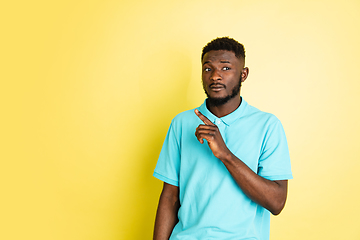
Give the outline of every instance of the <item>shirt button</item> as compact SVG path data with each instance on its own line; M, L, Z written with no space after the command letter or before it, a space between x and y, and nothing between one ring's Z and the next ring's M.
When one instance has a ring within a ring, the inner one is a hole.
M221 122L221 120L217 119L216 122L216 124L220 124Z

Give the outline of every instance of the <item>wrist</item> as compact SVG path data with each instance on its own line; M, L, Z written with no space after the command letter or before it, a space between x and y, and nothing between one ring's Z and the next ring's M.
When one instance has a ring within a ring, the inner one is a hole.
M219 158L222 162L231 162L233 158L234 155L229 151L227 151L227 152L223 154L224 155Z

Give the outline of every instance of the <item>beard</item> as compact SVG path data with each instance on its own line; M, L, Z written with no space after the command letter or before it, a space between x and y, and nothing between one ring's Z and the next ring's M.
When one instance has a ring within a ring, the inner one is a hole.
M240 91L241 86L241 82L242 78L240 77L238 84L235 86L234 87L229 95L221 98L214 98L209 95L205 88L205 86L203 86L204 91L208 98L207 101L211 106L215 106L215 107L223 105L238 95Z

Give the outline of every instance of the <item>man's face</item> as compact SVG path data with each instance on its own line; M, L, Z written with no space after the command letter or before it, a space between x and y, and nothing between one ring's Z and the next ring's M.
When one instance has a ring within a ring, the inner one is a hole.
M202 63L202 77L203 87L205 92L208 97L209 101L214 105L221 105L236 97L240 98L240 88L241 84L246 78L248 69L244 67L244 60L237 58L233 52L224 50L218 50L214 51L210 51L205 54Z

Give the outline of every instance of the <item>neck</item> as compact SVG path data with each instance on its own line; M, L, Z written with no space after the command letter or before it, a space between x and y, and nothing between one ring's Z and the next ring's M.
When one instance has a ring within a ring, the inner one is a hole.
M237 109L240 105L242 100L240 97L241 96L237 96L233 98L226 103L222 105L218 106L214 106L208 103L210 102L206 101L206 105L209 111L219 118L223 117L231 113Z

